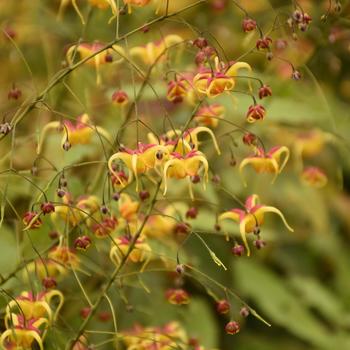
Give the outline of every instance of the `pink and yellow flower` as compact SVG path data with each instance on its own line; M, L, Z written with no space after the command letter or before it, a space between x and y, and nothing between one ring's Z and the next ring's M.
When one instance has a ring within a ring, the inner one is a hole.
M133 236L121 236L114 239L110 252L110 258L115 265L118 266L122 260L126 255L130 248L130 245L133 239ZM144 262L144 267L150 259L151 248L143 237L139 237L136 242L127 259L133 263L137 263Z
M251 68L249 64L244 62L236 62L232 64L226 65L219 61L219 57L215 57L215 68L213 71L211 68L201 67L199 73L194 77L193 81L193 85L197 92L205 95L211 98L215 97L227 91L232 91L235 86L235 77L239 74L237 74L240 69L247 69L251 72Z
M89 115L85 113L77 117L75 123L70 120L64 120L63 123L56 121L48 123L43 129L38 143L37 150L37 154L41 154L46 135L50 130L62 131L63 137L62 135L61 145L63 149L68 150L71 146L78 145L85 145L91 143L94 135L99 135L103 138L110 142L111 142L111 136L106 130L99 126L94 126L91 122Z
M272 180L272 184L277 177L282 171L286 164L289 158L290 154L289 149L284 146L277 146L272 148L269 152L265 153L265 151L261 148L256 148L254 155L246 158L242 161L239 167L239 170L245 186L247 185L245 180L243 176L243 169L248 165L252 165L254 169L257 173L271 173L275 175Z
M193 150L184 156L176 152L171 153L171 157L164 165L163 175L164 191L164 196L167 192L167 178L171 178L182 179L187 178L190 180L190 177L198 175L202 167L203 169L204 179L203 186L208 180L208 171L209 167L208 162L203 153L197 150ZM190 181L189 181L191 198L194 198Z
M47 292L42 292L35 295L32 292L24 291L17 297L13 300L10 301L6 307L6 311L5 322L7 328L12 314L19 314L19 313L27 319L34 319L45 318L52 322L56 317L56 316L63 304L64 300L63 294L57 290L52 290ZM58 305L53 314L52 308L50 304L53 298L58 298Z
M101 84L101 78L99 69L101 65L108 64L118 64L122 62L125 57L125 53L124 49L120 46L114 45L109 49L103 50L105 44L98 42L92 43L81 43L76 45L72 45L67 51L66 55L66 59L69 65L72 65L74 58L78 55L81 61L83 59L85 64L90 66L95 67L96 73L97 84Z
M321 188L325 186L327 184L328 180L327 176L320 168L316 167L306 167L308 168L304 169L301 175L301 179L306 185L317 188Z
M120 181L121 184L125 181L119 177L118 173L113 166L113 162L118 161L123 162L129 171L129 184L132 180L132 175L135 176L136 184L136 191L138 191L138 174L144 174L151 169L153 169L162 164L168 156L169 153L167 148L165 146L153 144L147 144L139 143L137 149L131 149L125 148L121 151L114 154L109 158L108 163L108 167L112 175Z
M44 350L43 343L43 339L45 335L48 324L48 320L45 318L37 318L25 319L23 315L11 314L10 316L11 324L7 328L1 335L0 340L0 345L2 349L10 350L17 349L31 349L33 344L36 342L40 350Z
M264 223L264 214L270 212L275 213L280 216L287 229L292 232L294 231L288 224L285 218L281 212L277 208L270 206L263 205L259 204L259 196L255 194L248 197L245 203L244 209L235 208L225 212L220 215L218 219L221 221L225 219L229 219L239 223L239 227L241 236L245 246L247 250L247 255L250 256L250 249L247 241L246 234L252 233Z
M195 116L195 121L196 121L201 125L203 125L207 127L216 128L219 122L219 119L223 119L225 111L225 107L219 103L215 103L213 104L201 107L197 112Z
M154 64L159 61L161 57L164 58L166 53L168 49L185 41L179 35L171 34L166 36L162 39L154 42L150 42L145 45L135 47L130 49L130 54L132 57L136 57L140 59L144 64L150 66Z

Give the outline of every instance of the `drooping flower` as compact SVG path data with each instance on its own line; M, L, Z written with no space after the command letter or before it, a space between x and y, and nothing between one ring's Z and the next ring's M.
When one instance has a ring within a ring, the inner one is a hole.
M235 208L225 212L220 215L218 219L220 221L225 219L229 219L239 223L239 227L241 236L245 246L247 250L247 255L250 256L250 249L247 241L246 234L252 233L264 223L264 215L269 212L275 213L280 216L287 229L293 232L294 231L288 224L282 213L277 208L270 206L259 204L259 196L255 194L248 197L245 203L244 209Z
M235 77L237 76L240 69L247 69L251 72L251 68L249 64L245 62L238 62L227 64L229 65L221 63L216 55L215 60L215 70L205 67L201 67L193 79L193 85L198 93L203 94L211 98L215 97L227 91L232 91L235 86Z
M103 10L108 8L109 7L111 8L113 15L112 19L117 15L117 11L118 11L114 0L87 0L87 1L91 6L96 7ZM78 6L77 1L78 0L61 0L58 17L61 17L65 8L66 8L69 3L71 3L79 17L83 25L84 23L85 25L85 20Z
M256 147L255 154L246 158L240 163L239 170L245 186L247 185L245 180L243 176L243 169L249 164L253 166L254 170L258 173L273 173L274 175L272 182L273 183L277 177L282 171L286 164L289 158L290 153L288 148L284 146L277 146L272 148L269 152L265 153L264 149Z
M78 116L76 121L74 123L70 120L64 120L62 123L58 121L51 122L45 125L41 133L40 139L38 143L37 150L37 154L41 154L46 135L50 130L61 131L63 135L62 136L61 145L64 150L68 150L71 146L78 145L85 145L91 143L93 135L98 135L102 138L107 140L108 142L112 142L111 136L108 131L99 126L94 126L91 122L89 115L85 113L79 116Z
M198 175L202 165L203 169L204 179L203 186L208 180L208 171L209 167L208 162L203 153L199 151L194 150L183 156L176 152L171 153L171 157L164 165L163 175L164 191L164 196L167 191L167 178L171 178L182 179L187 178L190 180L191 177ZM191 198L194 198L190 181L189 181L190 191Z
M120 46L114 45L109 49L104 50L105 44L98 42L92 43L82 43L75 45L70 46L66 54L66 59L69 65L72 65L75 57L79 55L80 60L84 60L84 64L90 66L95 67L96 73L96 81L98 85L101 83L101 78L99 69L101 65L108 64L112 63L117 64L121 63L126 55L124 49ZM90 56L94 56L90 58Z
M251 105L248 109L247 116L246 114L246 119L248 123L255 123L256 121L263 120L265 116L266 112L265 108L261 105L257 104L255 105Z
M60 291L56 290L51 290L47 292L43 292L36 294L31 293L33 292L23 291L19 296L12 300L7 304L6 309L5 324L8 326L12 314L20 314L27 319L34 319L45 318L52 322L55 319L57 314L62 306L64 301L64 296ZM53 298L57 298L58 302L58 306L56 307L54 313L51 305L50 305Z
M130 56L139 58L144 64L150 66L154 64L165 57L167 50L173 46L184 42L183 37L182 39L179 35L171 34L166 36L162 39L154 42L150 42L145 45L134 47L130 49Z
M129 182L133 181L132 180L132 175L135 176L136 184L136 191L138 191L138 174L144 174L151 169L153 169L157 166L161 165L165 160L169 153L167 148L161 145L151 144L147 144L139 143L137 149L123 148L123 150L114 154L109 158L108 163L108 167L113 176L123 183L123 179L120 178L118 174L115 170L113 166L113 162L118 160L124 163L124 164L129 171Z
M201 125L203 125L207 127L216 128L219 122L219 119L223 119L225 111L225 107L222 105L218 103L213 103L213 104L201 107L197 112L195 116L195 121L196 121Z
M328 180L327 176L320 168L316 167L306 167L308 168L304 169L301 175L301 179L306 185L317 188L321 188L325 186L327 184Z
M130 236L126 236L121 236L114 239L112 245L110 252L110 258L117 267L126 255L131 246L131 243L134 237ZM134 263L138 263L143 262L144 264L142 270L146 266L150 258L151 247L149 245L143 237L139 237L136 242L128 257L128 260Z
M176 305L184 305L189 304L190 300L190 297L188 293L183 289L168 289L166 292L166 298L169 302L170 303Z
M45 335L48 324L48 320L45 318L37 318L25 319L23 315L11 314L9 319L11 320L11 325L8 325L7 329L1 334L0 341L0 345L2 349L10 350L15 349L31 349L33 344L36 342L40 350L44 350L43 343L43 339Z
M143 7L148 5L151 1L152 0L123 0L124 4L126 4L128 7L128 12L130 13L132 12L132 8L133 6L138 7Z

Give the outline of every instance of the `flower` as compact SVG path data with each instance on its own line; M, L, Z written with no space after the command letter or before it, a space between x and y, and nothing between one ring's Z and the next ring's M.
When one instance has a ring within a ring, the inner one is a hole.
M266 112L265 108L261 105L257 104L258 105L251 105L248 109L247 116L246 114L246 119L248 123L254 123L259 120L263 120L265 116Z
M282 171L286 164L289 158L290 154L289 149L284 146L274 146L270 151L266 153L262 148L257 147L254 155L246 158L240 163L239 170L245 186L247 186L246 182L243 176L243 170L247 165L251 164L257 173L273 173L275 174L272 180L272 184L277 177ZM284 155L283 159L280 158Z
M216 55L215 59L215 68L213 71L211 68L201 67L193 79L193 85L195 89L198 93L207 95L210 98L216 97L226 91L232 91L235 85L235 81L234 77L237 76L238 70L243 68L247 69L251 72L251 68L249 64L244 62L239 62L231 63L227 65L220 62L218 57Z
M169 152L168 152L167 148L161 145L151 144L144 144L139 142L137 149L133 149L123 148L123 150L114 154L109 158L108 163L108 167L113 176L114 176L122 183L124 179L120 179L117 173L112 166L114 161L119 160L123 162L128 169L130 173L135 176L136 184L136 191L138 191L138 174L144 174L148 171L163 163ZM132 176L129 176L129 184L132 180Z
M43 343L43 339L45 336L48 320L44 318L38 318L26 319L21 315L11 314L10 317L12 325L8 325L6 330L1 334L0 341L0 345L2 349L31 349L34 342L38 344L40 350L44 350ZM44 327L44 332L41 336L42 331L39 329Z
M124 2L128 7L128 12L131 13L132 11L132 6L141 7L143 7L149 4L151 0L123 0Z
M208 180L208 171L209 167L208 162L203 153L199 151L193 150L192 151L183 156L176 152L171 152L171 157L164 165L163 175L164 189L164 196L167 191L167 177L172 178L181 179L186 178L190 179L190 177L198 174L202 165L204 169L204 176L206 183ZM191 198L194 198L190 181L189 180Z
M260 87L259 92L259 98L261 99L265 97L272 96L272 90L268 85L264 85Z
M219 119L222 119L224 115L225 111L225 107L222 105L218 103L214 103L214 104L209 105L199 108L194 118L200 125L203 125L209 127L216 128L219 122Z
M170 102L177 103L182 102L184 98L188 95L188 93L191 88L190 84L189 83L185 78L182 77L174 80L171 80L168 84L167 94L167 98Z
M181 289L168 289L166 292L166 298L169 302L170 303L176 305L184 305L189 304L190 300L190 296L189 295L185 290Z
M94 7L96 7L103 10L109 7L111 8L113 15L114 16L110 19L112 20L117 14L117 10L118 11L114 0L88 0L89 4ZM65 7L66 7L69 2L71 2L83 25L84 23L85 25L85 21L83 16L77 4L77 0L61 0L61 2L59 10L59 17L61 17Z
M225 329L226 333L232 335L237 334L240 330L240 326L238 322L234 321L231 321L226 324Z
M81 43L76 45L72 45L67 51L66 55L66 59L69 65L72 65L75 57L79 55L81 60L85 63L90 66L95 67L96 73L96 81L98 85L101 83L101 79L99 69L101 65L113 62L114 64L118 64L123 61L125 56L125 52L122 47L117 45L113 45L110 49L104 49L105 44L98 42L94 42L92 43ZM114 53L116 57L113 56Z
M254 19L250 18L244 18L243 22L242 23L242 27L243 31L247 33L248 32L255 30L257 26L257 22Z
M301 179L306 185L317 188L321 188L325 186L327 184L328 180L327 176L326 175L320 168L316 167L306 167L308 168L304 169L301 175Z
M93 125L88 114L84 113L85 114L79 115L74 123L70 120L64 120L63 123L56 121L46 124L41 133L40 139L38 143L37 150L37 154L41 154L46 134L51 130L55 130L62 131L63 133L61 141L61 145L63 149L68 150L71 146L78 145L85 145L91 143L93 135L95 134L111 142L111 135L106 130L101 127ZM67 145L69 145L68 149L66 149Z
M184 41L179 35L171 34L166 36L162 39L154 42L150 42L145 45L135 47L130 49L130 54L132 57L136 57L140 59L144 64L150 66L155 64L166 52L171 47L181 43Z
M221 214L218 219L220 221L225 219L229 219L239 223L239 227L241 236L245 246L247 250L247 255L250 256L250 250L249 246L247 242L246 235L253 232L263 224L264 220L264 214L270 212L275 213L279 215L287 228L289 230L292 232L294 231L288 224L282 213L276 208L271 206L262 205L258 203L259 199L258 195L254 194L247 198L244 206L244 210L237 208L232 209Z
M56 316L63 304L64 300L64 295L59 291L54 289L47 292L43 292L36 294L31 293L33 292L24 291L17 297L9 302L6 307L5 316L5 323L7 326L10 319L11 319L11 315L20 314L28 320L33 319L45 318L51 321L55 319ZM52 312L52 308L50 305L52 299L58 297L58 305L54 313Z
M224 299L223 300L219 300L216 305L216 309L219 314L227 314L230 310L231 305L230 304L228 300Z
M27 227L31 229L35 229L40 227L42 225L42 221L39 216L41 214L33 211L29 211L25 213L23 217L23 224Z
M258 50L265 49L269 49L272 42L272 39L269 37L265 37L258 39L256 43L256 47Z
M122 90L118 90L113 93L112 98L113 103L119 106L124 106L129 102L129 98L126 92Z
M103 238L109 236L114 232L118 225L118 219L113 216L109 217L107 217L102 220L102 222L98 223L94 223L92 226L92 231L94 232L95 236L99 238Z
M126 255L130 248L133 237L124 235L114 239L112 245L110 252L110 258L115 265L118 266L122 260ZM135 244L128 257L128 260L134 263L144 262L143 268L140 270L143 270L147 264L150 259L151 248L146 241L145 238L141 237L137 239Z

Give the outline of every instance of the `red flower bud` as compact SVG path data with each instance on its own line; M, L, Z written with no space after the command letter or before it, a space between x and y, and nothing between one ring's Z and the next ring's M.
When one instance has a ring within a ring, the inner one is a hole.
M49 289L56 288L57 284L57 282L55 278L53 277L45 277L42 281L42 285L47 289Z
M229 301L224 299L217 302L216 309L219 314L227 314L230 310L230 305Z
M55 208L53 204L50 202L46 202L41 204L41 209L44 215L54 212L55 212Z
M140 201L144 201L150 197L150 193L146 190L143 190L139 192L139 198L142 200Z
M198 209L196 207L192 207L188 209L186 213L186 218L190 218L195 219L197 217L198 213Z
M115 91L112 96L112 100L115 104L120 105L124 105L128 103L129 99L127 93L121 90L117 91Z
M244 144L249 146L254 144L256 141L256 135L251 133L247 133L243 136L242 140Z
M231 321L226 324L225 329L226 333L232 335L236 334L240 331L240 327L238 322L234 321Z
M74 247L77 249L82 250L86 250L90 247L91 243L91 239L87 236L85 235L77 238L74 243Z
M267 85L263 85L259 90L259 98L261 99L265 97L271 96L272 94L272 89L268 86Z
M232 254L234 254L236 256L242 256L244 253L245 249L243 245L240 245L239 244L235 245L232 249Z
M272 39L269 37L266 37L258 39L256 43L256 47L258 50L263 49L269 49L272 42Z
M247 121L250 123L254 123L255 121L262 120L264 119L266 112L265 108L261 105L257 104L258 105L251 105L248 110L246 117Z
M24 225L28 226L31 222L31 224L30 228L33 229L39 228L42 224L42 220L38 217L32 222L32 220L39 214L36 212L29 211L25 213L23 217L23 221Z
M84 307L82 310L81 308L80 315L83 319L86 319L90 313L91 312L91 308L89 307Z
M256 21L251 18L244 18L244 19L242 23L242 28L244 32L248 32L252 31L256 29L257 25Z
M189 303L190 302L190 298L188 293L185 290L181 289L168 289L166 292L166 297L169 302L170 303L176 305L184 305Z
M200 37L198 38L193 41L193 45L199 48L200 49L202 49L208 45L208 43L206 39L202 37Z

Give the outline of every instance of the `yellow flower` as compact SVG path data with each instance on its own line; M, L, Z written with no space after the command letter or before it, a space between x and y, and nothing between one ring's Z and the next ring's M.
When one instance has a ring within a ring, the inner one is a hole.
M138 218L137 217L138 210L140 206L140 202L136 201L133 201L131 197L127 194L126 193L122 193L118 201L120 215L122 216L124 220L128 222L134 221Z
M275 213L279 215L283 221L288 230L294 231L288 224L282 213L276 208L271 206L267 206L259 204L259 196L255 194L248 197L245 203L244 210L236 208L232 209L221 214L218 219L220 221L226 219L230 219L234 221L239 223L239 227L241 236L245 246L247 250L247 255L250 256L250 249L247 241L246 234L254 232L255 228L259 228L263 224L264 220L264 214L270 212Z
M225 65L220 62L218 57L215 57L215 69L213 70L210 68L202 67L199 72L193 79L193 85L198 93L207 95L210 98L216 97L226 91L232 91L235 85L235 81L234 77L236 77L239 70L243 68L251 70L250 64L243 62L236 62L230 65Z
M190 177L198 175L202 165L204 169L204 177L203 186L208 180L208 171L209 167L208 162L203 153L193 150L192 151L183 156L176 152L171 153L171 157L164 165L163 175L164 191L165 196L167 192L167 177L171 178L182 179L187 178L190 180ZM189 180L189 184L190 194L192 199L194 198L190 181Z
M277 146L272 148L269 152L265 153L265 151L261 148L256 148L256 154L252 156L246 158L240 163L239 170L245 186L247 186L246 182L243 176L243 169L249 164L253 166L254 170L258 173L273 173L274 175L272 182L273 183L278 175L282 171L286 164L289 158L290 153L288 148L284 146ZM283 159L280 158L284 155Z
M115 238L110 251L110 258L115 265L118 266L128 251L130 247L130 243L132 242L132 236L128 237L129 236L122 236ZM150 246L146 243L144 238L141 237L137 239L134 248L129 255L128 260L134 263L144 262L147 263L150 258L150 254L151 250Z
M165 36L163 39L155 42L150 42L145 45L135 47L130 49L130 55L133 57L138 57L146 65L152 65L159 61L160 57L164 55L169 48L180 43L185 42L180 36L173 34Z
M138 174L144 174L151 169L153 169L162 164L167 157L169 153L167 148L161 145L151 144L145 144L139 143L137 149L131 149L125 148L121 151L114 154L109 158L108 163L108 167L112 175L119 180L120 183L126 182L123 179L119 178L118 172L116 172L113 166L113 162L119 160L123 162L129 171L129 184L132 180L131 174L135 176L136 184L136 191L138 191Z
M111 8L113 15L112 19L116 16L118 12L117 7L115 3L115 0L88 0L88 2L91 6L96 7L103 10L109 7ZM71 3L79 17L83 25L84 23L85 25L85 21L83 16L78 6L77 1L78 0L61 0L59 11L59 15L57 16L61 17L66 6L70 3Z
M225 107L219 103L215 103L213 104L201 107L197 112L195 116L195 120L200 124L204 125L208 127L216 128L218 124L219 120L223 118L225 111Z
M301 179L306 185L317 188L321 188L325 186L327 184L328 180L327 176L326 175L322 170L317 167L309 167L305 169L304 169L301 175Z
M3 332L0 338L0 345L2 349L31 349L34 342L36 342L40 350L44 350L43 343L43 339L45 335L48 324L48 320L45 318L39 318L25 319L22 315L10 314L11 325L8 329ZM44 333L41 335L42 331Z
M61 145L63 149L68 150L71 146L78 145L83 145L91 143L93 135L99 135L103 138L111 142L111 136L106 130L101 127L92 125L89 116L85 113L78 117L75 123L70 120L65 120L61 123L57 121L48 123L43 129L41 133L40 139L38 143L37 150L37 154L41 154L46 134L51 130L55 130L59 131L62 130L63 137L62 135Z
M51 321L55 319L57 314L62 306L64 301L63 295L60 291L56 290L52 290L47 292L42 292L35 295L32 292L24 291L17 297L9 302L6 309L5 323L7 327L12 313L18 314L19 313L27 319L32 319L45 318ZM56 297L58 298L58 305L54 314L50 305L51 300Z
M123 0L124 2L128 7L128 12L131 13L132 11L132 6L141 7L143 7L149 4L151 0Z
M77 45L73 45L67 50L66 57L68 64L72 65L74 59L78 54L81 60L86 60L85 64L90 66L95 67L97 80L97 84L101 84L101 79L99 69L100 65L107 64L117 64L121 63L124 59L125 53L124 49L120 46L114 45L109 49L99 52L106 45L97 41L93 43L82 43ZM92 58L88 59L92 54L96 54Z

